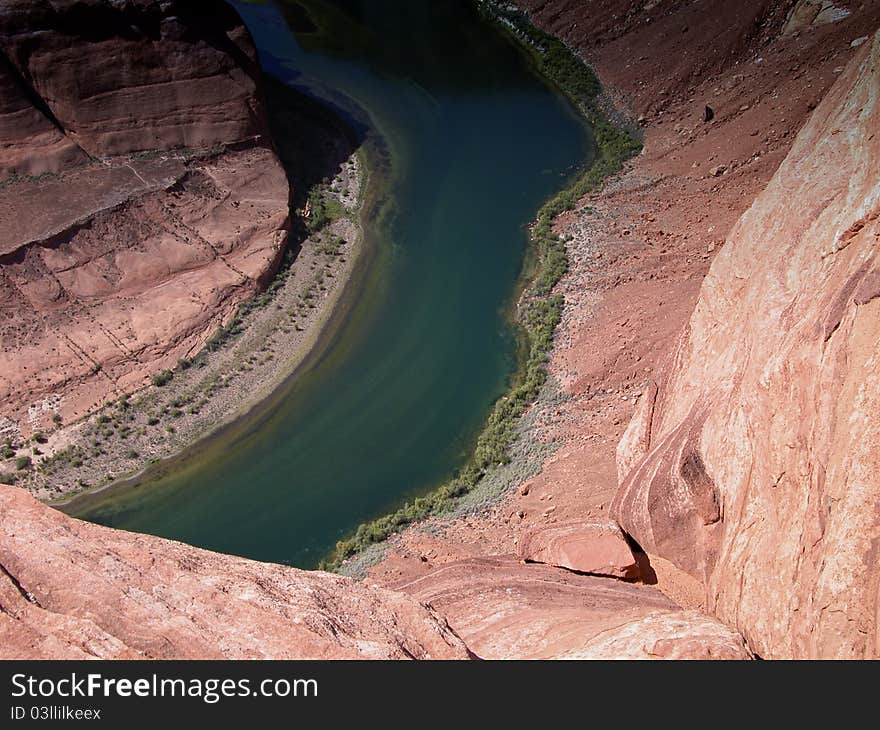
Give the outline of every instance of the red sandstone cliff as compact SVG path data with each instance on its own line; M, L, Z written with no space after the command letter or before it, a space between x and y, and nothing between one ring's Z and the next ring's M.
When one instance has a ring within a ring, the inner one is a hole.
M289 196L286 177L265 135L266 124L257 87L259 70L250 36L235 12L223 2L195 5L181 1L145 2L3 0L0 4L0 408L3 436L47 427L54 412L71 421L118 394L138 388L148 376L195 352L242 299L254 293L276 266L285 243Z
M703 3L527 1L536 21L580 48L646 127L646 150L585 212L560 219L558 229L571 236L572 272L562 285L568 304L552 365L571 397L547 427L563 446L534 480L488 513L445 526L442 535L407 532L371 576L390 590L211 554L158 539L77 523L8 488L0 492L0 631L11 656L460 656L472 651L485 657L748 657L748 646L762 656L877 656L877 406L878 278L876 257L878 40L862 41L879 20L877 4L828 4L763 1L718 4L714 15ZM612 453L637 399L638 405L617 454L623 485L614 502L613 516L649 551L663 590L570 571L629 572L628 548L592 534L617 487ZM76 165L82 149L32 111L21 116L24 143L9 144L9 159L27 159L17 146L42 145L51 165ZM140 177L161 183L176 160L160 160ZM0 130L24 102L11 95L0 110ZM702 605L728 624L678 605ZM106 190L119 191L132 179L108 180ZM670 568L669 563L692 574L688 584ZM712 104L716 118L704 122L705 104ZM206 201L193 199L189 211L195 216ZM549 564L523 564L512 555Z
M744 633L754 650L765 656L861 658L880 656L877 545L880 538L880 271L880 177L880 36L874 36L861 50L813 114L773 179L735 226L704 280L695 311L654 387L645 394L618 450L621 486L611 510L623 526L649 552L668 559L706 584L709 609Z
M747 658L749 654L740 636L713 619L682 610L654 589L503 560L448 566L440 575L390 590L325 573L303 571L213 553L163 539L119 531L74 520L37 502L20 489L0 486L0 658L361 658L468 659L475 654L486 658ZM461 629L452 630L447 623L448 614Z

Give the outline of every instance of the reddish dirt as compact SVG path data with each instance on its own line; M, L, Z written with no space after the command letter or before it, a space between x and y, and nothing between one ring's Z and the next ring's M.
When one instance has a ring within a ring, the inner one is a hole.
M855 52L851 42L873 32L880 24L879 4L836 3L852 15L831 24L784 28L793 3L759 1L705 4L553 1L520 0L535 22L579 50L594 66L615 104L644 127L645 150L599 194L581 202L584 207L557 220L557 231L571 236L571 272L559 286L568 302L550 368L572 398L550 415L542 437L558 439L560 446L539 474L485 514L409 530L393 540L384 561L371 570L370 578L383 584L410 580L452 560L515 553L523 531L537 525L604 516L617 487L615 448L633 413L635 401L691 315L702 280L733 225L767 183L788 152L795 136ZM703 607L703 587L665 561L656 560L642 573L682 606ZM714 119L705 122L706 105L713 109Z

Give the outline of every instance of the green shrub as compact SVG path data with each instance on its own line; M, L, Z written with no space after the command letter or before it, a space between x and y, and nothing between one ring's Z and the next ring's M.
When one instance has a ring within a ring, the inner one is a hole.
M161 387L165 386L173 379L173 375L172 371L166 369L152 376L151 380L154 386Z
M338 200L327 192L324 186L319 186L312 189L309 195L310 213L308 220L308 229L313 234L320 232L334 221L346 215L346 209Z
M338 256L342 248L345 244L345 240L338 236L331 236L319 244L318 251L322 254L335 257Z
M19 471L28 470L32 465L32 460L30 456L24 455L16 458L15 463L16 469Z

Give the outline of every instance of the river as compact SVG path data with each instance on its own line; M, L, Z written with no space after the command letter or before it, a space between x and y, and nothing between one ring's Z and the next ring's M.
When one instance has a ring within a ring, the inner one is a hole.
M498 29L483 21L468 0L305 0L301 2L234 2L252 32L266 73L315 98L327 99L368 125L383 140L391 164L370 183L382 187L384 205L373 206L363 222L369 256L349 298L352 305L319 356L254 417L205 442L133 488L113 490L73 514L101 524L168 537L213 550L302 567L312 567L361 522L384 513L448 478L465 460L491 404L502 394L515 364L515 344L508 317L527 242L527 225L543 201L591 158L592 136L566 100L532 72L525 54Z

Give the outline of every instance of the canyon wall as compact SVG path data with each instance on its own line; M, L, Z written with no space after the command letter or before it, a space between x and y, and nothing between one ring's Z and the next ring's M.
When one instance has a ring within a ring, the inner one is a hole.
M232 7L218 1L206 6L171 0L160 2L94 0L90 2L7 0L0 4L0 373L0 435L15 438L52 425L52 419L75 420L111 398L140 387L153 374L194 353L243 299L257 291L278 265L286 240L289 193L286 176L273 151L259 90L259 67L249 34Z
M770 183L735 226L704 280L695 311L653 388L645 394L618 450L622 486L611 509L624 528L648 551L668 559L705 583L709 609L744 634L761 656L862 658L880 655L877 620L880 481L880 261L877 248L880 212L880 35L868 40L812 115Z
M568 303L550 369L571 397L556 406L545 427L561 446L539 475L481 514L400 536L367 584L214 554L168 541L85 524L56 513L15 489L0 486L0 655L12 657L172 657L659 658L864 657L877 656L878 316L878 72L877 5L756 0L739 3L522 0L536 22L584 52L616 98L645 127L646 151L602 191L556 224L570 239L571 271L561 287ZM183 2L56 2L0 4L0 232L0 336L0 428L33 430L57 412L72 418L192 352L272 268L283 246L287 183L264 134L250 42L235 14L218 13L216 27L193 27ZM664 589L574 572L598 555L597 542L578 525L601 519L609 511L650 556L639 575ZM103 48L124 59L124 73L94 63L86 76L69 72ZM27 29L37 27L50 42L37 49ZM704 607L721 621L679 605Z

